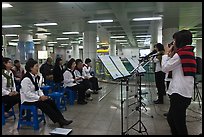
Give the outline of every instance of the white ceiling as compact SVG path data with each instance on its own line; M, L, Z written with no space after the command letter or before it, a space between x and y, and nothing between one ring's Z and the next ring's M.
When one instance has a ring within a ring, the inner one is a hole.
M178 24L180 29L185 28L191 29L196 34L202 36L202 2L9 2L13 6L12 8L2 9L2 25L15 24L21 24L24 28L12 28L6 29L2 28L2 34L9 34L14 33L18 34L22 32L22 30L30 30L33 34L37 32L37 27L33 25L36 23L49 22L55 22L59 24L55 26L42 27L48 30L47 31L52 33L52 35L48 36L48 40L55 40L56 37L64 37L62 34L63 31L79 31L80 35L69 36L72 40L82 35L85 25L84 25L87 20L100 19L112 19L115 21L112 23L104 23L98 24L99 29L98 30L98 34L101 40L107 40L104 36L118 35L125 35L131 46L136 46L137 44L136 37L134 36L141 34L151 34L150 30L151 21L135 22L131 20L136 17L149 17L159 15L163 15L165 20L164 25L166 27L170 27L173 25ZM108 35L102 35L101 31L103 31L103 34L107 33Z

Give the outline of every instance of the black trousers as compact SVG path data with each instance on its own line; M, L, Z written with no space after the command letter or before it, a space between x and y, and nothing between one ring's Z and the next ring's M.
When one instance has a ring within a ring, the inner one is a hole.
M166 81L167 91L169 88L170 81Z
M29 102L25 102L22 104L27 105L32 105L36 106L50 118L53 122L54 123L59 122L59 121L64 119L63 115L62 114L58 108L57 107L54 101L50 99L48 99L44 101Z
M16 94L18 95L10 96L8 95L2 96L2 101L5 105L5 112L8 112L14 105L18 104L19 108L20 111L20 102L21 104L20 99L20 94Z
M170 106L169 111L167 116L167 120L169 125L171 129L172 135L188 135L188 133L186 123L186 110L190 104L191 102L191 98L187 98L180 95L176 93L174 93L168 97L170 97Z
M77 84L77 85L70 87L68 87L77 92L78 90L78 102L82 102L85 101L85 93L87 89L85 88L83 84Z
M97 90L99 88L98 83L98 79L95 77L91 77L89 80L89 81L91 85L91 89L93 90Z
M156 85L158 92L158 100L161 102L163 102L163 97L165 94L165 80L164 82L165 77L165 73L161 71L157 72L155 72L155 79Z

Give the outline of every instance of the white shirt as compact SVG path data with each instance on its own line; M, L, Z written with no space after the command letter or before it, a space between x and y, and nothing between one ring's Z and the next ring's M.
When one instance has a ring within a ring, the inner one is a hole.
M63 81L65 89L67 87L71 87L76 85L78 84L74 83L74 79L72 73L70 71L67 70L63 73L64 81ZM70 69L69 68L69 70L70 70Z
M76 78L81 77L83 78L76 81L78 82L78 83L83 81L83 79L87 76L84 70L82 68L82 76L80 72L81 71L75 70L74 73L75 74Z
M14 87L7 87L7 81L6 76L5 78L2 74L2 96L8 95L11 91L12 88L12 91L16 91L16 88L14 80L14 76L11 70L10 71L4 70L4 73L9 74L7 75L12 76L13 86Z
M156 72L162 71L161 65L159 59L155 57L154 56L153 60L156 64L155 71Z
M192 98L193 93L194 89L194 78L191 76L184 76L183 72L182 67L181 61L179 56L176 52L175 55L171 58L167 56L169 55L163 55L162 58L162 71L166 73L170 71L172 71L172 81L170 83L169 88L167 92L170 95L174 93L177 93L187 98Z
M43 96L44 95L42 91L42 90L39 89L38 91L35 91L35 87L31 80L29 79L31 78L26 77L22 80L21 85L20 93L21 97L21 104L25 102L34 102L39 100L40 96ZM34 76L34 75L30 73L32 77L34 80L35 81L36 76ZM39 82L38 83L39 85Z
M92 67L88 66L89 67L85 66L84 65L83 70L88 78L91 78L92 77L90 73L91 72L91 68Z

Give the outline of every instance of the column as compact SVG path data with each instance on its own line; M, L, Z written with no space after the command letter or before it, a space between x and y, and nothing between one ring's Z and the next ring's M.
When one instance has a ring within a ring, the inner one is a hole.
M151 52L154 48L154 45L158 43L157 39L158 41L158 21L154 21L150 22L152 23L151 27L152 25L151 32L151 37L150 50Z
M30 34L25 34L23 33L19 35L18 49L20 52L20 59L21 63L26 63L26 61L30 58L34 58L34 47L33 36Z
M202 59L202 39L200 39L196 41L196 55L197 57L201 57Z
M117 52L117 56L121 56L122 54L122 45L118 43L116 43Z
M96 56L97 44L96 39L97 35L97 31L96 33L97 29L96 24L90 24L86 23L85 26L85 31L83 35L84 42L83 49L83 60L87 59L85 58L90 58L92 61L92 65L95 71L95 62Z
M74 44L76 43L72 44L72 57L75 59L79 59L79 44Z
M3 43L2 42L3 46L2 45L3 50L2 53L3 57L7 57L7 43L6 45L7 41L5 35L2 35Z
M116 56L116 44L115 39L110 39L109 53L110 56Z

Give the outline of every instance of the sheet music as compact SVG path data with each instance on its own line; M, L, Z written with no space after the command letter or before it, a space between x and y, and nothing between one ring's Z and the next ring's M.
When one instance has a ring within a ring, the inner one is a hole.
M124 76L130 76L131 75L127 70L121 60L118 56L110 56L110 57L115 65L122 74Z
M126 57L127 59L134 68L131 72L131 73L135 71L136 70L138 70L139 73L144 73L147 71L143 68L144 67L140 65L138 60L134 60L131 58Z
M123 77L122 75L115 66L112 61L109 57L109 55L104 55L102 56L98 56L99 58L102 62L114 80L115 79Z

